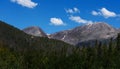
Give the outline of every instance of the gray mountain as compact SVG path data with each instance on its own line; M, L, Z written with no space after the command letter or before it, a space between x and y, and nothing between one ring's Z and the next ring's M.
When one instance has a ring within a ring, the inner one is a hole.
M119 33L120 33L120 29L117 29Z
M36 36L43 37L47 37L47 36L43 31L41 28L35 26L31 26L33 27L30 27L23 29L24 32L31 35Z
M114 28L107 24L108 23L98 22L100 23L95 23L82 26L80 26L70 30L67 30L55 33L56 34L52 34L51 33L50 38L55 39L61 40L70 44L75 45L76 45L80 43L90 41L97 40L101 40L113 38L116 38L118 32L117 29Z

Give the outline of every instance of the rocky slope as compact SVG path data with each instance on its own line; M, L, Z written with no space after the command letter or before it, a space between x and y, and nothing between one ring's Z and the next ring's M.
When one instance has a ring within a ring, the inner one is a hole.
M36 36L43 37L47 37L47 36L43 31L41 28L35 26L31 26L33 27L30 27L23 29L24 32L31 35Z
M55 39L61 40L70 44L75 45L79 44L80 43L89 41L98 40L104 40L112 38L116 38L118 32L117 29L114 28L106 23L100 22L99 23L89 24L88 25L80 26L70 30L67 30L55 33L56 34L52 34L51 33L50 38Z

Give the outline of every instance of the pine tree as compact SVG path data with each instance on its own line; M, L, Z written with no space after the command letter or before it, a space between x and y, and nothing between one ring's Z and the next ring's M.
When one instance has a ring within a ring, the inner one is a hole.
M113 39L111 37L109 44L109 46L108 53L112 53L112 49L113 43Z
M119 52L120 48L120 32L117 37L117 46L116 47Z
M100 57L101 57L102 53L102 43L100 41L99 44L97 48L97 56Z

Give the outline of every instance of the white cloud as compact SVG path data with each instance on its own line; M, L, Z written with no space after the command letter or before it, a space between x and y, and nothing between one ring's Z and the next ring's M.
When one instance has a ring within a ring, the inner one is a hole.
M98 12L94 11L92 11L92 15L96 16L99 15L105 17L106 18L119 16L114 12L110 11L105 8L101 8Z
M78 8L74 7L73 10L74 8L74 12L78 12L79 13L80 12Z
M75 13L79 13L81 11L77 8L75 7L71 9L65 9L66 13L72 13L70 14Z
M50 18L50 22L52 23L49 23L56 26L67 25L61 20L63 19L57 18Z
M73 13L75 12L71 9L64 10L68 13Z
M105 8L101 8L103 9L100 9L100 11L105 18L114 17L116 17L117 16L115 12L110 11Z
M69 19L78 23L87 24L92 24L93 22L89 20L83 19L79 16L70 16Z
M30 0L11 0L11 2L13 2L23 6L29 8L33 8L37 6L39 4L37 3L36 3Z
M96 16L100 14L99 12L93 11L92 10L92 15Z

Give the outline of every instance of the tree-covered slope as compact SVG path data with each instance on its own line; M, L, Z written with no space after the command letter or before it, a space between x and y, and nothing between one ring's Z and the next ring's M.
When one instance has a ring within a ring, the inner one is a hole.
M37 37L30 35L29 35L18 29L12 26L7 24L4 22L0 21L0 40L1 42L6 44L10 46L9 47L17 50L28 49L41 49L41 47L43 47L50 46L50 47L54 46L59 48L60 47L65 46L69 46L69 44L63 42L58 40L50 39L46 37Z
M111 39L108 45L102 44L102 43L97 41L95 42L95 46L89 46L89 45L81 47L75 47L61 41L40 37L36 37L29 35L28 35L16 28L14 28L14 27L4 23L5 22L0 22L0 69L119 69L120 67L120 34L118 34L116 41L113 41L113 39Z

